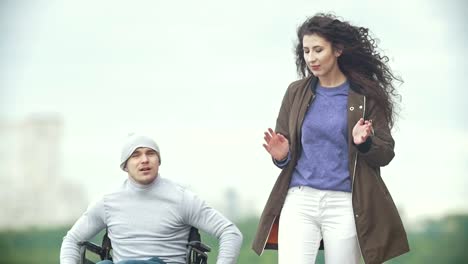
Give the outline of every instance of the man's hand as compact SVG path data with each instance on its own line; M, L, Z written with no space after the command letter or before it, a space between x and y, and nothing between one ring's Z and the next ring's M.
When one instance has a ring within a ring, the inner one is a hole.
M372 120L365 120L361 117L360 119L356 124L354 127L352 132L354 144L358 145L364 143L371 134L373 133Z
M264 139L266 143L267 144L263 144L263 145L266 150L275 160L280 161L286 158L288 154L289 150L289 143L286 137L278 133L276 133L270 128L268 128L268 131L264 132Z

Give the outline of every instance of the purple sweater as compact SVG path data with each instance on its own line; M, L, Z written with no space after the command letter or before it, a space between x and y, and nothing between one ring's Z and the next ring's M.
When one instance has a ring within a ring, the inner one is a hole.
M309 186L317 189L351 192L351 183L348 168L348 151L347 128L347 103L349 84L350 83L346 82L339 86L331 88L324 88L317 83L316 94L315 98L307 112L302 127L302 152L292 176L290 187L299 186ZM282 165L288 162L276 165Z

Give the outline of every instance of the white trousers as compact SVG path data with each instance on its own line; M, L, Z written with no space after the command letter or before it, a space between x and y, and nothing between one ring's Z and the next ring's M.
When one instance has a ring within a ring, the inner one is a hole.
M318 190L310 187L303 186L295 187L289 189L281 214L279 224L278 251L278 256L279 264L311 264L315 263L316 258L321 239L323 238L324 244L325 264L355 264L360 263L361 255L357 238L351 199L351 193L346 192Z

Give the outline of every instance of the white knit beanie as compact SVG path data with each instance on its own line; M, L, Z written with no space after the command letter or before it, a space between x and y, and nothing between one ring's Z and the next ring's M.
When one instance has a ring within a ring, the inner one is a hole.
M126 163L129 158L132 154L137 148L144 147L152 149L157 152L159 159L159 163L161 163L160 151L158 146L154 140L149 137L143 135L133 134L129 134L129 135L126 139L122 147L121 156L121 161L120 168L125 171Z

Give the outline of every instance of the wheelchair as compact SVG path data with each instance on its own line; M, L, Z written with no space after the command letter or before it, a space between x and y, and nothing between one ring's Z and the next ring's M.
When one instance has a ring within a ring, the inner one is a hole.
M207 252L211 252L211 248L209 246L202 243L200 234L197 228L191 227L188 239L186 254L186 264L207 264L208 257ZM102 242L100 246L88 241L84 241L77 243L80 247L80 254L81 256L79 264L96 264L87 258L86 254L88 251L95 254L99 256L101 260L112 260L111 252L112 248L111 242L109 238L106 229L106 232L103 237Z

